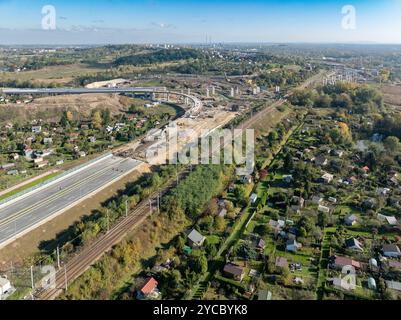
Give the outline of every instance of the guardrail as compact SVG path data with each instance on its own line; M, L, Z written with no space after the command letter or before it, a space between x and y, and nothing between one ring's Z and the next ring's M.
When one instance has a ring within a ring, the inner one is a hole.
M1 206L31 192L32 192L47 185L65 177L88 166L93 164L103 159L112 155L112 152L107 152L107 153L78 166L68 170L52 178L32 187L15 194L1 201L0 202L0 206Z

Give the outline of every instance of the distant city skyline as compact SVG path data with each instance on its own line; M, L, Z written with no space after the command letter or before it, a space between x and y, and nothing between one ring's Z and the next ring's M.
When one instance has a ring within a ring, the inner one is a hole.
M45 0L0 0L0 45L21 44L52 44L56 45L71 44L81 45L86 44L155 43L204 43L209 42L220 43L239 42L256 43L383 43L401 44L401 0L360 0L350 1L329 0L325 1L309 0L300 1L292 0L254 0L246 1L234 0L200 1L166 0L162 1L152 0L141 1L115 0ZM49 5L55 8L54 27L44 30L43 23L51 23L53 17L51 11L41 9ZM349 9L355 8L355 20L353 10Z

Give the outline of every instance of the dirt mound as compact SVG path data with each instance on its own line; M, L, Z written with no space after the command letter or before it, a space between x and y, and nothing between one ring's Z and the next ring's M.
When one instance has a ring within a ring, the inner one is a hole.
M120 96L115 94L83 94L81 95L67 95L44 97L38 98L27 104L10 104L0 105L0 122L6 122L10 121L15 122L16 120L23 121L27 121L38 118L48 121L58 121L63 111L67 109L78 113L85 117L90 115L91 111L98 108L104 109L106 108L110 110L112 114L116 114L126 107L127 101Z

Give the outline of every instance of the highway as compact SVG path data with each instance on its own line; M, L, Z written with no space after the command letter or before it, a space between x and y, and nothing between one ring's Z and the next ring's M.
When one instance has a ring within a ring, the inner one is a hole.
M114 88L40 88L36 89L26 88L21 89L17 88L6 88L0 89L0 93L11 95L37 95L48 94L53 95L59 94L63 95L72 94L107 94L130 93L155 93L169 95L174 95L184 97L193 102L193 107L192 111L198 111L202 106L201 100L192 95L179 92L168 91L166 87L116 87ZM165 100L163 100L168 102L168 98Z
M47 186L42 187L7 203L0 206L0 248L4 246L33 229L46 222L52 219L91 195L99 191L134 170L141 162L135 160L116 157L110 155L99 160L54 181Z
M164 87L116 87L114 88L40 88L36 89L26 88L21 89L17 88L5 89L0 90L5 94L13 94L17 95L22 94L82 94L94 93L98 94L103 93L164 93L168 90Z

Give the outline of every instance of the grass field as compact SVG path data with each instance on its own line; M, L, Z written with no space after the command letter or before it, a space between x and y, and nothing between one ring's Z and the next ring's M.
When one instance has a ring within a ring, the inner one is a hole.
M99 68L94 68L84 64L75 64L71 65L53 66L37 70L17 72L4 72L0 73L0 81L8 80L31 81L34 83L40 83L47 84L52 83L63 84L67 83L71 81L75 78L80 76L94 74L98 72L105 71Z
M30 183L19 188L13 190L1 196L0 197L0 201L19 193L23 191L38 185L55 177L59 175L60 173L61 172L57 172L50 174L34 181Z

